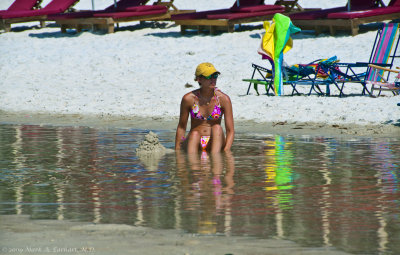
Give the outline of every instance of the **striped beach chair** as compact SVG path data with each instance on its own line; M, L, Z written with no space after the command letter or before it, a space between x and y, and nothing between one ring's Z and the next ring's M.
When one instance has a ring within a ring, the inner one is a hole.
M351 83L357 83L363 85L362 95L367 93L372 96L371 91L367 87L367 82L376 79L377 83L381 81L383 77L383 70L374 68L371 68L370 64L387 68L392 68L394 60L400 56L396 55L399 43L399 31L400 23L386 23L377 33L373 46L373 48L368 62L344 63L338 63L338 66L346 70L345 74L353 77L353 79L341 82L341 97L343 94L344 85ZM364 68L365 72L357 72L357 68ZM386 80L391 78L387 75ZM391 75L389 71L388 75ZM377 71L379 75L376 74Z
M392 53L394 47L394 54L397 50L398 44L398 37L399 23L389 23L384 26L380 32L380 40L375 41L376 45L375 49L371 54L370 61L369 59L370 64L381 65L383 64L392 67L395 56L391 56L391 51ZM379 70L372 68L369 64L369 70L368 68L366 80L371 80L378 79L375 81L381 81L382 79L383 70ZM375 74L378 71L379 75Z

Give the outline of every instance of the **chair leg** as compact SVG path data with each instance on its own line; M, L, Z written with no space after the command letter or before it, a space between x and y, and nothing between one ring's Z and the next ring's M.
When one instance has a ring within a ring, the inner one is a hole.
M308 95L309 97L314 89L314 85L315 87L314 80L311 85L310 91L309 91Z
M319 26L315 26L314 30L316 35L319 35L321 32L321 27Z
M339 86L339 85L335 83L335 84L339 91L339 97L345 96L345 92L344 94L343 89L344 87L343 86Z
M217 26L210 26L209 30L210 28L210 33L211 35L215 35L217 30L216 27Z
M363 86L362 95L366 95L364 94L368 93L368 95L372 96L372 91L370 91L368 89L366 83L363 82L362 85ZM372 88L370 89L372 90Z
M312 84L309 92L308 95L312 95L311 94L313 90L319 95L323 95L324 94L318 84L315 83L315 80Z
M357 35L359 31L359 27L358 24L354 24L354 22L355 21L351 20L351 32L352 36L353 36Z
M260 95L258 89L258 84L254 83L253 86L255 91L256 91L258 97Z
M113 23L112 23L108 24L107 25L107 33L114 33L114 28L115 30L114 25Z
M319 85L315 85L314 88L314 90L318 93L316 94L323 95L324 95L324 91L323 93ZM315 89L316 87L318 90L318 91Z
M291 85L293 89L292 90L292 95L291 93L292 97L296 91L297 96L298 95L301 94L297 91L296 87L296 83L290 83L290 85Z
M269 94L269 90L271 85L271 83L265 85L265 89L267 96Z
M371 86L371 95L370 93L371 97L374 97L373 92L375 90L375 86L373 83Z
M61 29L61 33L66 33L67 27L65 24L62 24L60 25Z
M358 34L359 30L358 26L356 27L351 29L351 32L352 36L356 36Z
M182 25L180 27L180 33L183 35L185 35L186 31L186 26Z
M268 87L267 94L269 94L269 90L272 90L272 92L275 96L275 89L273 84L273 80L271 80Z
M2 26L5 31L6 32L10 32L11 30L11 24L7 23L3 21L2 24Z
M329 27L330 35L333 36L335 35L336 30L332 25L330 26Z
M326 90L325 94L328 96L330 96L330 84L326 84Z
M344 96L345 95L343 91L343 86L339 86L339 85L335 80L334 83L335 87L339 90L339 97Z
M249 95L250 88L251 86L251 82L249 82L248 90L247 91L246 95ZM254 77L254 73L255 75L256 68L254 68L253 71L251 78L252 80Z

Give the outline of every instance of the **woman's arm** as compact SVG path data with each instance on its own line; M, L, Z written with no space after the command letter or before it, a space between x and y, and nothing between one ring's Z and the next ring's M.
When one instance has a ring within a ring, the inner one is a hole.
M185 95L182 99L180 107L180 115L178 124L176 132L175 145L175 150L180 150L181 148L181 146L182 138L185 137L186 130L189 114L189 112L188 95Z
M225 146L223 150L225 151L229 151L230 150L234 140L234 136L235 132L234 127L233 113L232 104L230 99L229 96L225 95L224 98L224 106L223 104L225 117L224 116L225 121L226 137L226 141Z

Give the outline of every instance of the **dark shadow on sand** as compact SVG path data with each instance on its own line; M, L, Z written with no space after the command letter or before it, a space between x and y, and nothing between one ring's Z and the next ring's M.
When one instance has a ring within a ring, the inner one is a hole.
M400 119L396 119L398 120L390 120L383 123L385 124L394 125L392 126L400 127Z
M11 32L23 32L29 30L37 30L41 29L40 25L38 24L39 25L27 26L23 26L13 27L11 28Z
M181 34L180 31L174 32L168 32L164 33L160 32L147 34L150 36L156 36L162 38L166 38L171 37L175 38L180 37L187 37L192 38L190 37L207 36L220 36L229 32L225 31L218 31L214 34L210 34L210 30L203 30L199 32L198 30L194 29L190 29L186 30L185 34ZM248 31L250 31L262 29L262 24L258 24L256 25L240 25L235 26L235 30L232 34ZM178 25L172 25L169 27L178 27Z
M95 31L91 29L84 29L80 32L78 32L74 29L67 29L67 33L61 33L60 26L54 23L52 26L46 26L49 27L53 27L58 30L53 32L33 33L29 34L30 37L41 38L39 39L52 38L78 37L83 33L91 33L95 35L107 35L106 31L99 30ZM115 33L126 31L134 32L138 30L149 28L156 29L166 29L171 27L171 24L167 22L140 22L136 24L125 24L124 26L120 26L116 25L114 29ZM23 31L28 30L27 28ZM158 34L157 32L153 34Z

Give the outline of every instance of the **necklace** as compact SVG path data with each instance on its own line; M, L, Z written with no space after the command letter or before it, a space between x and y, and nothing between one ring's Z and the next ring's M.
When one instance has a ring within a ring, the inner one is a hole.
M199 99L204 100L202 101L206 103L206 105L209 105L212 99L215 95L215 90L213 91L213 95L210 97L206 97L202 96L200 89L198 92L199 97L198 95Z
M203 100L206 104L207 105L209 105L213 97L214 96L212 96L208 98L204 97L200 94L199 93L199 98Z

